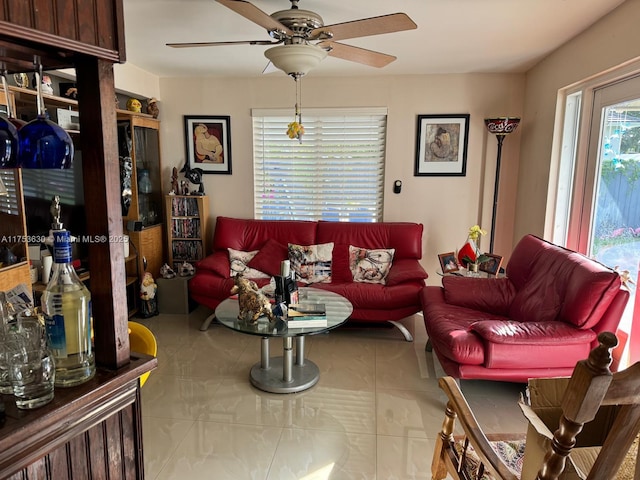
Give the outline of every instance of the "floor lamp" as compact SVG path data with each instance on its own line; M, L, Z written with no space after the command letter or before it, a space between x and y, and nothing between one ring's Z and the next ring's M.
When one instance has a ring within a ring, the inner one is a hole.
M513 117L497 117L484 119L487 130L491 133L496 135L498 144L497 155L495 180L493 200L493 207L491 227L490 244L489 252L493 253L495 233L496 218L498 197L499 183L501 160L502 146L505 136L515 131L519 124L521 118Z

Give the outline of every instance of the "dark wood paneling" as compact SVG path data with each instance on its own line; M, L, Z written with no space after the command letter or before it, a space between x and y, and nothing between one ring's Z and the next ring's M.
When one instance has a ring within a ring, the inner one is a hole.
M78 39L77 26L78 25L77 12L75 6L75 0L56 0L55 5L57 24L54 34L55 33L60 36L71 39Z
M30 2L25 0L6 0L8 17L8 21L18 25L33 28L34 26Z
M34 13L34 27L35 29L51 33L56 33L56 20L54 5L54 0L32 0ZM25 1L24 3L29 3Z
M73 463L71 464L72 478L75 479L85 478L87 479L91 478L90 473L90 466L91 453L92 451L88 443L88 432L73 438L68 444L69 457L73 459Z
M114 38L115 33L113 29L115 11L106 1L98 1L95 7L96 7L97 17L101 19L97 26L96 37L97 45L104 48L108 48L116 43L117 46L117 42Z
M98 45L97 39L98 23L96 16L95 0L84 0L80 2L77 2L78 36L76 39L83 43L94 45ZM99 0L106 4L110 4L104 0Z

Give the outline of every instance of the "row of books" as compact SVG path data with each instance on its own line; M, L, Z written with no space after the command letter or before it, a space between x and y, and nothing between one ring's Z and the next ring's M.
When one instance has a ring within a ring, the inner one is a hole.
M289 304L287 315L288 329L298 328L325 327L328 325L327 320L325 304L319 303L301 303L297 304Z
M200 223L200 219L196 218L174 218L172 221L172 237L176 238L201 238Z
M172 248L173 260L194 261L199 260L203 258L203 250L201 241L187 240L174 240L172 243Z
M197 199L195 198L184 198L179 197L175 198L172 198L171 206L172 210L172 216L197 216L199 215Z

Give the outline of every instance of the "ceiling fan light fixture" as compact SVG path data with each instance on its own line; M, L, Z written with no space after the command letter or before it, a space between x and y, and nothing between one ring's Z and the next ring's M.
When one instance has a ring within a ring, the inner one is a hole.
M323 59L327 56L328 52L324 49L315 45L305 44L297 44L295 45L282 45L270 48L264 52L265 56L275 67L292 76L301 76L306 74L312 69L317 67Z

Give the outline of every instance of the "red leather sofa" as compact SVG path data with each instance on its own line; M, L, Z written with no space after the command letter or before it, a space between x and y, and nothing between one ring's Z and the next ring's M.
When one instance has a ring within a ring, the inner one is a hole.
M316 283L311 286L337 293L347 298L353 305L353 312L349 321L384 322L389 321L398 327L408 340L412 340L410 333L396 321L421 311L420 293L424 285L427 274L419 262L422 255L422 241L423 225L414 223L396 222L362 223L314 221L274 221L217 217L213 241L213 253L196 264L196 273L189 283L190 296L195 301L212 309L229 296L233 283L230 273L229 248L246 252L258 250L261 260L257 269L269 275L279 275L280 261L287 259L287 247L289 243L301 245L315 245L333 242L332 274L331 283ZM393 248L395 252L391 268L386 279L386 284L361 283L353 281L348 259L350 245L368 249ZM214 317L210 317L202 326L205 331ZM257 280L258 286L268 282L269 278Z
M516 245L506 269L506 278L475 278L452 276L443 276L442 287L432 286L425 287L421 294L425 324L431 346L447 375L462 379L486 379L517 382L525 382L530 378L541 377L570 376L577 361L586 358L590 350L597 345L597 334L604 331L616 331L629 296L616 272L589 258L528 234Z

